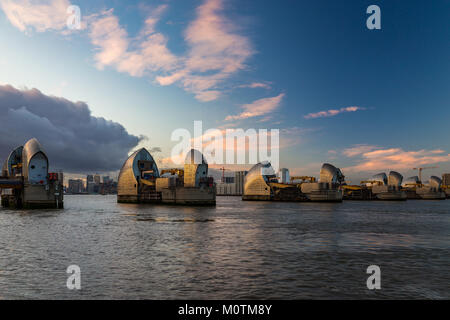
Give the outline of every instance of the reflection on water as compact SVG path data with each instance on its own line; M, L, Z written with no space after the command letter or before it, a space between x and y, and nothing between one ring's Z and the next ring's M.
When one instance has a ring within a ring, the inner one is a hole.
M450 234L450 201L309 203L243 202L238 197L218 197L216 208L149 205L117 204L114 196L66 196L64 210L20 211L0 210L0 298L123 299L235 299L270 298L281 299L324 298L449 298ZM66 267L74 263L81 267L82 291L73 291L66 289ZM381 266L382 290L370 291L366 288L366 268L373 264Z

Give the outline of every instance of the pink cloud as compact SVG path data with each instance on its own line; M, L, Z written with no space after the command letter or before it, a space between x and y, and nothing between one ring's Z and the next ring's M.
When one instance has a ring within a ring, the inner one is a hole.
M197 17L194 21L190 23L185 33L185 39L189 47L188 53L183 59L183 66L174 72L165 76L158 76L156 79L159 84L164 85L169 85L179 81L186 91L194 93L197 99L201 101L209 101L217 99L221 94L217 87L222 82L232 76L236 72L245 68L245 62L253 53L249 40L245 37L238 34L232 22L227 19L223 14L223 0L207 0L202 5L197 8Z
M351 112L355 112L359 110L365 110L365 108L356 106L349 106L351 107L346 107L338 109L332 109L315 113L311 113L307 115L304 116L304 118L308 119L324 117L330 117L335 116L341 113Z
M423 149L418 151L406 151L400 148L390 148L386 149L380 149L368 151L360 153L354 152L355 153L347 152L348 156L360 156L359 163L356 165L344 169L346 170L355 172L362 171L400 170L409 170L414 167L445 162L450 162L450 154L445 154L444 150L427 150Z
M253 102L249 104L242 105L243 112L238 115L230 115L226 117L226 121L232 120L236 120L248 118L265 115L277 109L280 105L282 100L285 95L286 94L282 93L277 96L273 97L260 99Z
M352 157L366 153L375 149L377 149L377 147L376 146L366 145L357 145L350 148L344 149L343 154L348 157Z
M254 82L254 83L242 85L238 86L241 88L258 88L271 89L271 87L269 83L261 82Z
M140 77L149 72L173 70L176 66L178 62L178 58L169 51L167 47L167 39L163 34L155 32L155 26L160 17L167 7L166 5L161 5L153 10L147 18L144 26L135 40L129 38L125 29L121 27L118 18L113 14L113 10L104 11L99 15L92 19L89 35L92 43L98 48L95 57L98 69L102 69L106 66L114 66L118 71L128 73L132 76Z
M42 1L20 0L0 0L0 5L11 24L25 33L30 28L32 28L38 32L44 32L48 30L55 30L59 31L66 28L68 15L66 10L72 4L67 0L52 0Z

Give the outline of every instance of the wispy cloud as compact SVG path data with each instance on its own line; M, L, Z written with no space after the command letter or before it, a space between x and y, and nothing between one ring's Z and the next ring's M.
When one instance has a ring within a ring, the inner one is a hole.
M371 151L380 147L369 145L364 144L360 144L349 148L347 148L343 150L343 154L348 157L354 157Z
M264 82L252 82L254 83L240 85L239 87L242 88L258 88L271 89L271 87L270 83Z
M38 32L44 32L48 30L54 30L59 31L66 28L67 19L68 15L66 11L70 4L69 0L43 0L39 1L27 0L0 0L0 5L6 16L12 25L24 32L28 31L32 29Z
M112 66L121 72L126 72L133 76L141 77L148 72L152 72L173 70L176 66L179 59L168 50L167 45L167 38L162 34L154 31L156 24L167 7L166 5L160 5L151 12L147 18L144 26L136 39L130 39L125 29L121 27L118 19L113 13L112 9L103 12L91 22L89 35L92 43L96 46L97 50L95 57L98 69L102 69L106 66Z
M277 96L268 98L263 98L255 101L249 104L242 105L243 112L238 115L230 115L226 117L225 121L243 119L260 116L266 115L275 110L281 105L282 100L285 95L286 94L282 93Z
M349 106L351 107L346 107L338 109L332 109L315 113L310 113L304 116L304 118L309 119L325 117L330 117L338 115L338 114L350 112L355 112L361 110L365 110L365 108L357 106Z
M414 167L445 162L450 162L450 154L446 154L445 151L439 149L431 150L406 151L400 148L382 148L370 146L358 146L360 147L351 148L343 153L350 157L358 157L358 164L344 169L346 170L355 172L366 171L395 170L409 170ZM362 150L366 147L366 151Z
M106 10L82 17L82 29L87 30L89 38L95 50L94 60L99 70L110 67L135 77L148 77L163 86L178 84L186 91L192 93L199 101L211 101L221 97L223 90L223 84L239 71L245 69L247 60L255 53L250 41L224 13L224 0L206 0L196 8L196 18L189 23L183 34L187 49L184 53L175 54L168 47L168 37L157 30L157 26L168 6L164 4L154 7L144 6L147 17L143 26L136 36L129 35L112 9ZM39 32L51 30L61 33L68 33L67 24L69 0L0 0L0 5L10 22L20 30L25 32L31 28ZM251 88L270 88L269 82L254 82L247 87Z
M245 68L245 62L253 53L249 40L244 36L238 34L236 27L223 14L223 0L207 0L202 5L197 8L197 18L189 24L184 37L189 47L188 53L183 59L183 67L167 76L160 76L155 79L162 85L169 85L179 81L186 91L193 92L198 100L205 101L210 101L218 98L221 93L217 88L218 84L228 78L236 72Z

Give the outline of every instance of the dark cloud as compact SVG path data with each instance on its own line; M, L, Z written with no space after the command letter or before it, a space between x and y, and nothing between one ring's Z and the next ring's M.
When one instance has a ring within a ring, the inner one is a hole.
M35 137L40 141L49 158L51 168L74 173L114 171L120 169L128 154L129 150L135 148L144 137L139 137L129 134L121 124L92 116L88 104L81 102L72 102L63 98L45 95L36 89L26 90L20 90L8 85L0 86L0 159L2 163L11 150L18 145L22 145L29 139Z
M151 154L154 153L161 153L162 151L163 150L159 147L154 147L149 150L149 151Z

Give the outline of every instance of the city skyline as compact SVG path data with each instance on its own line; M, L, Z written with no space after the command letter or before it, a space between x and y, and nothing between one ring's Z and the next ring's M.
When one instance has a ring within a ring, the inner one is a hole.
M43 141L57 168L74 177L84 172L117 173L129 152L144 146L159 160L168 158L175 143L169 140L174 129L184 128L192 132L194 120L202 120L205 128L280 129L280 166L289 168L292 174L318 175L322 163L329 162L341 168L346 176L355 182L382 171L397 170L406 177L417 174L413 167L432 165L440 167L424 172L424 177L450 172L450 143L447 138L450 94L449 4L444 1L436 1L432 7L415 0L409 4L375 1L381 8L382 30L368 30L366 9L373 2L363 1L344 3L313 3L302 1L286 4L211 0L175 2L171 1L131 2L107 1L72 3L66 0L28 2L0 0L0 36L3 40L0 52L0 118L2 122L0 152L3 160L11 148L34 136ZM67 29L67 7L77 4L81 11L81 29ZM20 133L13 131L19 125L28 129Z

